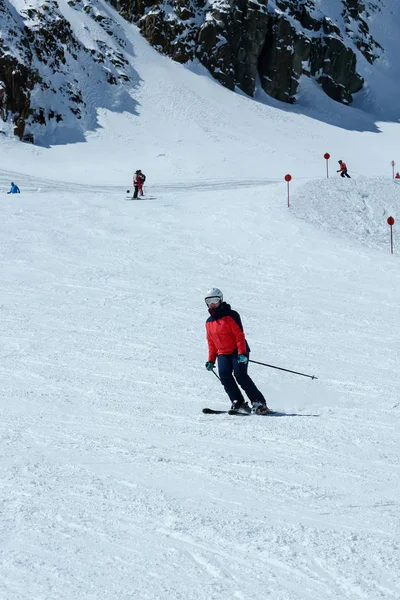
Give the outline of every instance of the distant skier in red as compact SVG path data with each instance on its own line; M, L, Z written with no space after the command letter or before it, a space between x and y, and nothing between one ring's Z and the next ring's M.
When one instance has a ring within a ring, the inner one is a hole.
M337 171L338 173L340 172L341 177L344 178L344 177L351 178L347 170L347 166L345 162L341 160L338 161L338 162L340 166L339 170Z
M146 177L139 168L135 173L135 175L133 179L134 193L133 197L135 200L138 196L138 192L142 196L144 195L143 190L143 185L146 179Z

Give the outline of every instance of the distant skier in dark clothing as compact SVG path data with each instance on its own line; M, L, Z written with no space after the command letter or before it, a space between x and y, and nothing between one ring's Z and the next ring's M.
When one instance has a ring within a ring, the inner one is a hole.
M7 192L7 194L11 194L20 193L20 190L18 186L13 182L11 182L11 188L9 192Z
M208 360L205 365L206 369L210 371L214 369L216 360L218 361L218 368L219 376L232 405L232 409L248 412L265 413L271 412L267 405L264 397L247 373L250 349L245 338L240 316L236 311L232 310L230 305L223 301L222 292L217 288L211 288L206 294L205 299L210 315L206 322L206 331L208 346ZM252 404L251 410L239 389L238 383L245 392Z
M137 200L138 194L139 192L142 197L144 195L143 190L143 185L146 179L146 177L139 168L135 173L135 175L133 179L134 193L133 198Z
M347 167L346 163L341 160L338 161L340 168L337 172L339 173L340 172L341 177L344 178L344 177L351 178L349 174L348 175Z

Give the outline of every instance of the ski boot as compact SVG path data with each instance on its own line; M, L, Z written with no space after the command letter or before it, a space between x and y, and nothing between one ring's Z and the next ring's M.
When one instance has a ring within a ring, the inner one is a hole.
M245 414L249 414L253 411L252 410L248 404L248 403L243 400L236 400L232 402L232 403L230 411L235 412L243 413Z
M268 408L268 407L265 401L266 400L258 400L260 401L256 401L252 402L252 407L251 412L257 414L270 414L275 412Z

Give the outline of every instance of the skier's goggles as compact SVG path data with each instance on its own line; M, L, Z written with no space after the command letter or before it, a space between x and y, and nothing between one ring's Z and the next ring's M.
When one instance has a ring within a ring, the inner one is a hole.
M220 297L207 297L209 298L205 298L205 303L206 301L207 306L210 306L214 304L217 304L221 301Z

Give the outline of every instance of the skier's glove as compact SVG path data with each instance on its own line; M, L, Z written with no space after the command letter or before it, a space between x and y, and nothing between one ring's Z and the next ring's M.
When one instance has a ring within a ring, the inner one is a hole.
M215 365L215 363L211 361L207 361L205 364L205 366L208 371L212 371L214 369Z
M246 365L248 362L248 358L247 356L243 354L239 354L238 357L238 363L241 363Z

